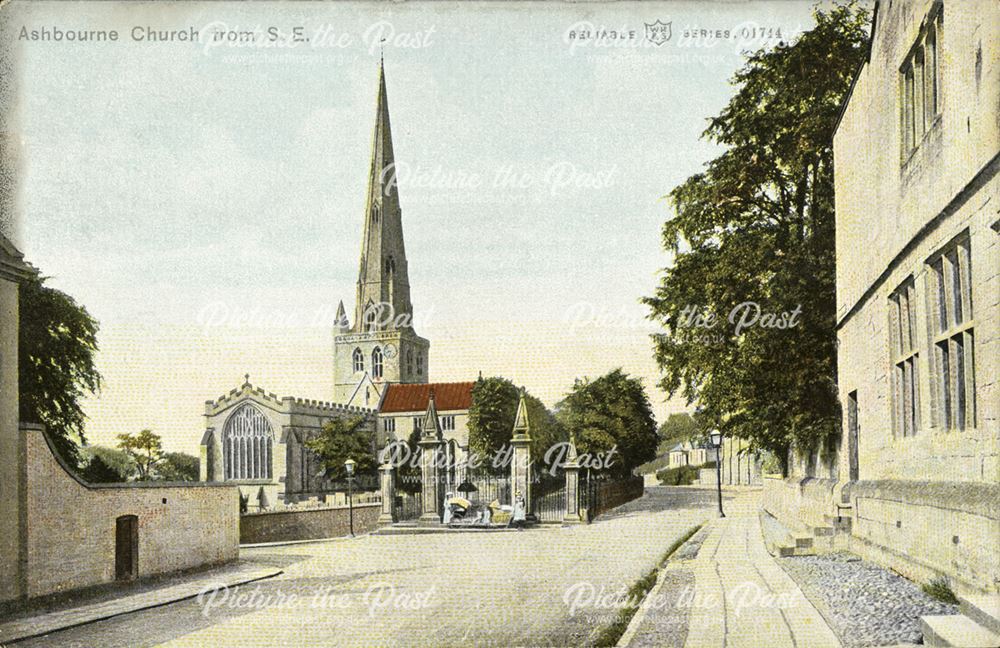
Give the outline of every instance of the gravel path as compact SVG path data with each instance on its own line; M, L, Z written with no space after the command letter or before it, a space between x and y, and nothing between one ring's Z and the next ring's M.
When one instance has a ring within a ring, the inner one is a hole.
M846 553L835 553L826 555L779 558L779 563L820 611L841 640L845 648L894 645L902 643L922 643L919 616L933 614L958 614L957 606L943 603L925 594L918 585L890 571Z

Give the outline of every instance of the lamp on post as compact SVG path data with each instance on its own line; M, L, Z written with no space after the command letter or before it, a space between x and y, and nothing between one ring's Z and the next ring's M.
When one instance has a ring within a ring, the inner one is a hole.
M710 440L712 445L716 451L717 481L718 505L720 519L725 517L723 509L721 489L721 461L722 435L721 431L717 429L713 429L710 433Z
M354 537L353 522L353 476L356 462L352 459L347 459L344 464L346 470L349 489L349 515L350 535Z

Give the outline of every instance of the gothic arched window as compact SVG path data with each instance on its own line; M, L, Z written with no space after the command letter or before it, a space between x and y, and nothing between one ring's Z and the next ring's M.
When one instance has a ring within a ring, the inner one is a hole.
M424 364L423 357L422 353L418 352L416 357L417 375L423 375Z
M370 299L365 309L364 318L364 328L369 331L374 330L375 326L377 311L375 306Z
M378 224L380 217L380 211L378 205L373 205L371 211L371 216L373 223Z
M408 349L406 355L406 359L407 373L412 375L413 371L413 353L412 349Z
M256 407L249 403L244 403L227 420L222 437L224 474L226 480L268 479L272 478L272 455L274 435L266 418Z
M364 357L363 353L360 348L356 348L353 353L353 368L354 372L364 372Z
M378 379L382 377L383 373L383 356L381 348L376 346L372 352L372 378Z

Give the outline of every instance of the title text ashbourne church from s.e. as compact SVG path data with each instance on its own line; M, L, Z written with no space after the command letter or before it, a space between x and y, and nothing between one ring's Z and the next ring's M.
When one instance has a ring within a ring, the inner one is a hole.
M25 41L66 42L72 43L79 42L117 42L123 40L135 42L200 42L200 35L199 30L192 26L182 30L166 30L140 25L133 26L127 33L127 38L123 39L118 30L97 30L72 28L68 29L55 26L46 26L29 29L27 25L22 25L17 40Z

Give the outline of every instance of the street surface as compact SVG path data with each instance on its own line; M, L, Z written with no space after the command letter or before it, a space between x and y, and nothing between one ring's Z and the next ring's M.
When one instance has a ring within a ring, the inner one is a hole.
M423 535L370 536L325 542L241 550L241 559L284 568L284 574L268 580L82 626L16 644L20 646L92 646L132 648L138 646L369 646L373 645L442 646L582 645L598 626L613 620L618 608L618 595L650 570L679 536L715 515L715 492L710 489L653 487L642 498L603 516L592 524L571 527L545 526L518 532Z

